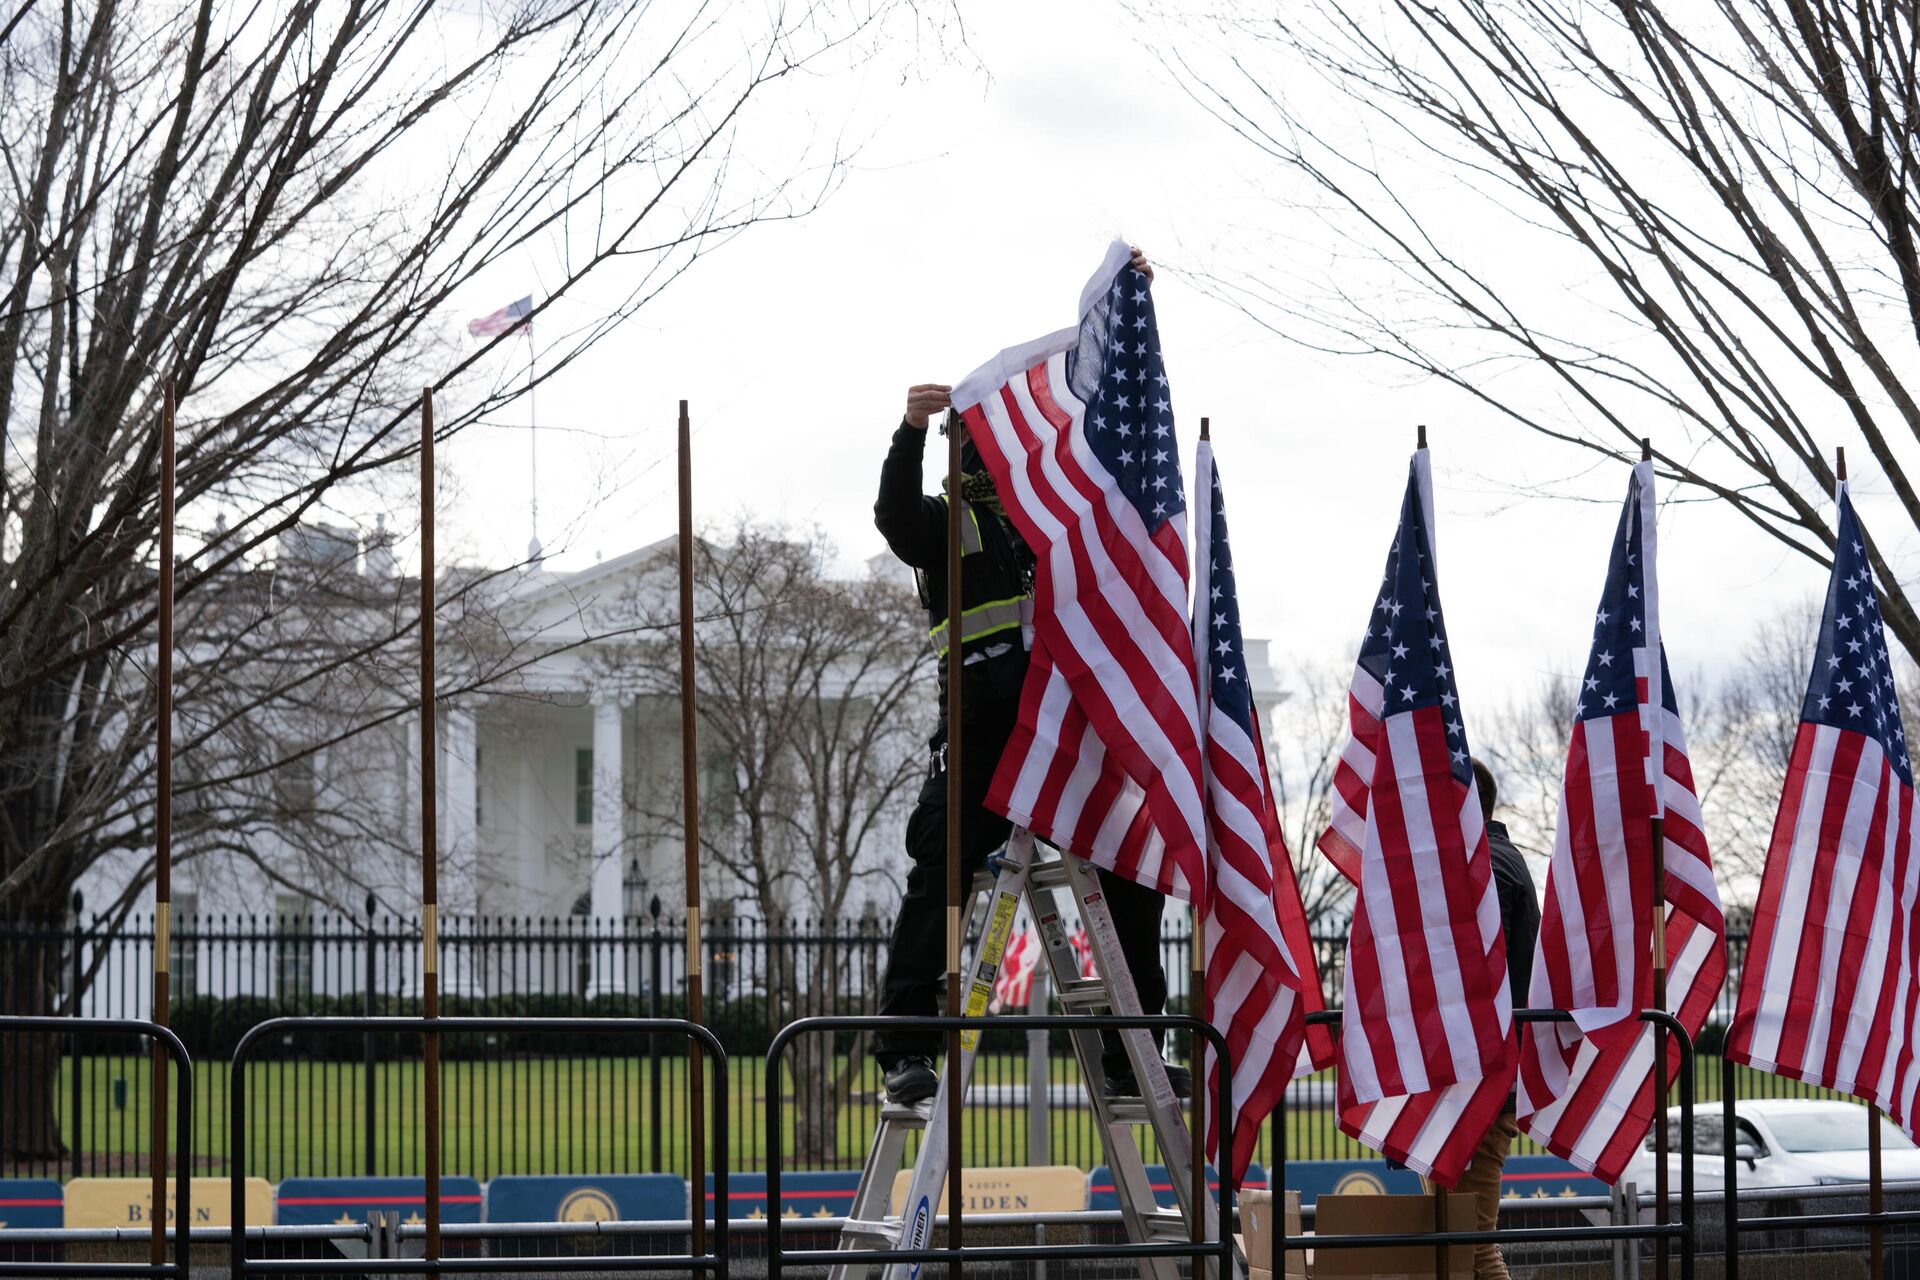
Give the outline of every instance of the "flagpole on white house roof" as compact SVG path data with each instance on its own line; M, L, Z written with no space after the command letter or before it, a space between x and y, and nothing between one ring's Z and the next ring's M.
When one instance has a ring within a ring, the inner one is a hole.
M538 532L537 414L536 377L536 354L532 327L529 320L523 325L528 343L529 449L530 540L527 559L536 566L541 558L541 549Z

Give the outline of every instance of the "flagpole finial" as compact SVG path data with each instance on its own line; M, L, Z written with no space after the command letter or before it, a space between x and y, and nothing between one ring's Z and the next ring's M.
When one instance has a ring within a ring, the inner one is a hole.
M1203 416L1200 420L1199 440L1204 441L1210 441L1210 419Z
M1422 423L1416 426L1417 438L1416 449L1426 449L1428 446L1426 425Z
M1837 480L1844 483L1848 480L1844 446L1837 446L1836 451L1836 470Z
M1641 437L1641 461L1650 462L1653 460L1653 455L1650 441L1650 437Z

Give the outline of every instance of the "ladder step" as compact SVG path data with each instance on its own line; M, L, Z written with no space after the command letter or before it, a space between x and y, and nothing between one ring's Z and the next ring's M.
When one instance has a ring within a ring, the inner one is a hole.
M1191 1240L1191 1230L1183 1214L1176 1210L1161 1210L1157 1209L1141 1215L1142 1222L1150 1237L1157 1241L1187 1242Z
M930 1120L934 1099L929 1099L912 1104L883 1103L879 1118L881 1125L896 1125L906 1130L924 1129Z
M1055 996L1064 1008L1084 1010L1103 1009L1108 1007L1110 998L1103 984L1097 979L1081 979L1062 987Z
M841 1239L843 1246L872 1249L886 1249L894 1247L900 1230L899 1220L883 1221L855 1220L848 1219L841 1229Z
M1035 889L1052 890L1067 887L1070 882L1070 874L1063 857L1044 861L1037 861L1029 867L1028 876L1030 886Z
M1137 1126L1152 1124L1152 1117L1145 1101L1139 1098L1119 1098L1105 1101L1104 1108L1107 1122L1111 1124L1123 1124Z

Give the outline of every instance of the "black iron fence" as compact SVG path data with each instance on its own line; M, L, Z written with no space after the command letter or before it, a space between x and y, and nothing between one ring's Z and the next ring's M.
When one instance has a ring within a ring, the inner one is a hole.
M499 1173L654 1172L683 1168L689 1128L682 1087L685 1064L677 1045L655 1040L644 1051L612 1052L602 1036L525 1041L508 1031L449 1035L443 1048L443 1168L485 1178ZM171 935L172 1025L196 1062L193 1145L205 1173L225 1173L229 1095L228 1062L236 1045L257 1024L280 1016L418 1014L420 935L416 921L372 915L177 918ZM422 1082L417 1038L387 1035L311 1037L293 1029L257 1050L248 1096L247 1169L274 1180L290 1176L418 1174ZM442 922L441 1009L447 1016L676 1017L684 1014L685 936L674 925L643 919L455 919ZM799 1017L845 1017L876 1012L888 929L876 919L770 926L757 920L711 920L704 931L705 1021L729 1053L733 1168L763 1169L764 1054L780 1028ZM104 1035L43 1036L0 1045L0 1176L124 1175L146 1171L148 1074L141 1045ZM982 1166L1045 1162L1087 1167L1100 1160L1066 1037L998 1031L985 1036L967 1117L967 1163ZM154 932L146 919L109 931L99 921L50 925L0 922L0 949L18 971L60 975L38 994L39 1006L0 1009L4 1013L79 1013L92 1017L147 1017ZM880 1082L863 1033L847 1033L794 1053L785 1088L785 1165L789 1169L858 1167L878 1114ZM1292 1159L1365 1158L1369 1153L1337 1131L1330 1073L1294 1084L1287 1131ZM1162 935L1163 956L1174 991L1168 1012L1185 1012L1189 940L1182 926ZM1819 1090L1758 1073L1742 1073L1742 1096L1818 1095ZM1327 990L1337 993L1345 936L1318 938ZM1732 972L1722 1010L1731 1006L1745 937L1730 939ZM1703 1069L1696 1083L1702 1100L1719 1097L1719 1071ZM1701 1041L1702 1060L1719 1052L1716 1026ZM8 1002L25 1007L35 996L9 987Z

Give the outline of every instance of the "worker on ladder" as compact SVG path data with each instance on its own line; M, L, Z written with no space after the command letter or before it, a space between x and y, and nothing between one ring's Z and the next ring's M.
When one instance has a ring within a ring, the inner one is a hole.
M911 863L889 948L880 1013L887 1016L922 1017L939 1013L945 931L947 652L956 624L946 617L947 497L923 494L922 470L929 419L950 407L950 385L924 384L910 387L904 419L894 433L875 506L876 525L896 557L915 570L921 600L929 611L933 648L940 654L939 725L930 742L930 771L906 827L905 845ZM1031 606L1034 558L1003 509L976 446L963 442L962 465L966 517L962 521L962 617L957 624L963 657L962 874L969 882L1011 835L1011 823L983 805L998 763L1014 729L1028 663L1023 622ZM1159 943L1163 896L1153 890L1102 870L1101 882L1144 1014L1161 1013L1167 990ZM938 1086L933 1061L940 1040L935 1032L882 1031L875 1050L890 1101L909 1105L933 1096ZM1137 1096L1139 1085L1118 1035L1103 1037L1103 1063L1108 1097ZM1178 1097L1191 1096L1188 1071L1169 1063L1167 1073ZM1132 266L1151 278L1151 268L1136 248Z

